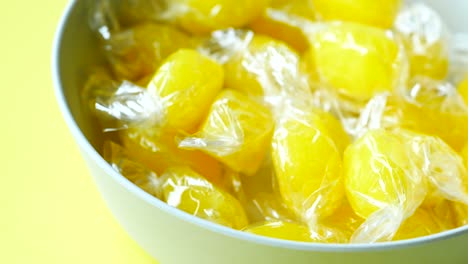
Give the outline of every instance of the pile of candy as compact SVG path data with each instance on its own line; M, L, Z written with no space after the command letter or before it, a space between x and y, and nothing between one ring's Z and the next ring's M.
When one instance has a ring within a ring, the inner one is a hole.
M103 155L116 170L147 192L170 205L198 217L239 230L286 240L331 243L369 243L406 239L429 235L468 224L468 42L465 35L449 32L438 14L426 4L393 0L378 1L364 0L238 0L91 0L89 4L89 25L95 34L106 62L91 70L83 91L83 99L99 120L107 140L104 144Z

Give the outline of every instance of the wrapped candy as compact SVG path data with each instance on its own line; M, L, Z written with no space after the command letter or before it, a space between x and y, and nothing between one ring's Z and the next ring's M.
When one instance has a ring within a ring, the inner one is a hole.
M380 94L371 99L357 117L348 115L340 116L348 133L354 136L358 136L368 129L377 128L384 128L389 129L401 127L421 133L439 137L449 144L455 151L460 151L463 146L463 142L468 141L468 108L459 92L451 83L444 81L437 81L421 75L410 80L407 87L400 92L393 94Z
M410 62L410 70L411 76L424 75L436 79L443 79L447 76L449 55L448 32L440 16L432 9L428 6L422 3L412 3L402 11L398 15L395 22L395 29L402 37Z
M88 21L91 29L99 34L104 39L108 39L110 34L117 31L123 27L127 27L138 23L152 21L160 21L164 20L162 16L167 8L165 1L161 0L88 0Z
M104 42L103 47L107 58L116 76L120 79L132 81L143 81L141 85L146 86L147 79L153 75L164 60L175 51L182 48L190 48L195 46L195 42L187 35L174 27L167 24L143 23L112 34L107 41Z
M395 90L403 86L407 78L408 67L404 50L401 44L391 32L379 28L347 22L333 22L320 24L305 28L309 37L311 48L304 56L305 63L311 77L323 87L333 90L339 95L355 101L367 101L375 95L382 92Z
M412 79L409 85L409 89L405 93L403 98L399 102L399 107L403 113L402 126L426 134L438 136L448 143L453 148L458 151L463 147L463 143L468 141L468 106L464 103L463 99L454 86L450 83L442 81L435 81L426 77L418 77Z
M322 121L321 117L308 109L298 109L291 107L284 110L284 114L277 123L272 142L272 157L280 192L285 204L295 213L298 218L307 223L310 228L318 232L317 224L319 220L333 213L340 203L344 193L342 178L342 162L340 152L326 125Z
M345 153L345 182L348 198L356 213L366 219L365 223L357 230L353 237L354 242L369 242L392 239L402 222L409 218L418 207L423 204L425 208L435 208L445 200L460 202L468 205L468 176L467 171L459 155L439 138L400 129L386 131L381 130L370 130L348 148Z
M187 167L173 167L168 169L161 177L162 181L162 196L164 201L171 206L178 208L186 212L208 220L219 224L231 227L235 229L241 229L247 226L248 222L245 212L240 203L233 196L212 184L200 175Z
M173 135L162 135L159 137L150 137L137 129L129 129L120 132L120 137L122 144L132 158L160 175L168 168L172 166L188 166L217 186L224 186L227 171L218 161L206 154L200 151L184 150L178 148Z
M255 174L260 167L263 161L268 148L274 124L270 110L237 91L226 89L220 93L211 107L207 117L197 133L192 136L186 137L179 142L179 147L185 149L196 149L201 150L214 157L229 167L233 170L250 175Z
M244 231L255 234L274 238L281 239L297 241L302 242L315 242L311 237L310 231L307 226L302 224L289 222L277 221L269 221L271 222L258 223L248 227Z
M109 162L113 169L117 171L143 190L157 198L162 198L161 182L157 174L152 171L134 160L131 154L130 154L123 148L119 145L111 141L105 141L103 149L103 155L105 159Z
M244 211L238 200L222 189L212 184L202 176L192 170L188 167L172 167L166 170L164 174L159 177L153 172L141 164L134 161L131 155L121 146L112 142L107 141L104 146L104 156L112 166L115 169L139 187L170 205L196 216L216 223L237 229L241 229L247 226L248 221Z
M90 102L92 109L101 114L119 121L125 127L136 127L147 132L152 135L160 135L164 130L171 131L193 132L205 117L211 104L223 86L223 72L222 67L212 60L194 50L186 49L180 49L167 58L152 78L146 89L125 81L112 89L102 90L100 85L94 89L85 89L85 99Z
M344 170L346 191L347 197L352 207L357 214L366 220L354 234L350 241L354 242L365 243L389 240L394 236L402 222L414 213L426 197L427 191L425 179L420 169L422 165L413 158L412 148L418 147L416 143L420 139L415 136L404 131L393 132L382 130L370 130L346 149L344 156Z
M396 234L393 240L402 240L420 237L426 236L438 233L449 229L454 227L452 223L448 222L448 223L441 219L437 214L430 210L420 208L415 211L415 213L404 222ZM446 209L450 209L448 205Z
M228 30L214 32L211 38L206 44L201 47L203 51L224 64L225 78L225 83L227 87L244 92L246 94L253 97L261 97L264 101L273 106L283 99L286 96L297 96L311 94L307 83L306 76L300 69L300 59L297 53L285 44L266 36L256 35L249 31L240 31Z
M302 53L307 50L309 46L307 38L302 29L303 25L315 20L313 7L311 1L305 0L295 0L291 1L279 0L273 0L270 5L260 17L255 20L250 24L250 28L256 33L270 36L286 43L297 51Z
M179 25L187 31L196 34L205 34L215 30L229 28L233 27L237 28L241 28L245 26L250 22L262 14L262 13L268 4L269 0L260 0L256 1L246 0L235 1L225 0L175 0L173 1L168 1L169 9L169 16L173 16Z
M340 207L331 215L322 220L322 224L326 226L329 231L335 236L335 240L340 243L349 243L351 238L354 233L364 221L364 220L356 214L347 200L348 199L344 199Z
M316 12L317 19L322 20L332 20L351 21L384 28L390 28L399 10L402 0L387 0L383 1L367 0L356 0L352 1L346 0L313 0L313 6Z
M295 216L287 207L283 201L279 193L277 179L272 164L271 157L267 156L263 164L255 175L248 177L241 177L241 184L243 191L243 197L238 199L242 202L251 222L279 221L296 222L297 220Z

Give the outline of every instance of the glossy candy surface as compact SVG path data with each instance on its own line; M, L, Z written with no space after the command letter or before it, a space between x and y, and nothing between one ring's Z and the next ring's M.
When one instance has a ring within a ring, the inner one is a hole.
M268 149L274 124L269 109L237 91L228 89L222 91L218 96L212 106L205 121L201 126L199 131L194 136L183 139L179 144L179 148L190 149L197 149L205 152L214 157L235 171L238 171L250 175L255 173L261 165Z

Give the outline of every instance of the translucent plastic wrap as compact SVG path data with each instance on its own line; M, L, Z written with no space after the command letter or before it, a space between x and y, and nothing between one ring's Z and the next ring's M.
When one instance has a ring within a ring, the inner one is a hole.
M190 48L195 46L195 41L185 34L174 27L169 25L152 23L143 23L112 34L108 40L103 43L107 58L115 74L118 78L132 81L143 81L142 85L146 85L145 80L151 77L166 58L174 52L182 48Z
M347 132L355 137L363 134L367 129L384 128L389 129L401 127L429 135L438 136L450 145L455 151L460 151L463 146L463 142L468 141L468 107L459 91L463 92L463 89L458 90L450 83L446 81L437 81L427 77L419 76L411 79L405 89L400 92L392 94L381 94L377 95L370 100L358 116L346 115L341 116L342 121Z
M387 0L383 1L367 0L356 0L352 1L346 0L313 0L314 9L316 10L316 17L320 20L334 20L351 21L384 28L390 28L398 12L402 1L400 0Z
M260 0L256 1L246 0L233 1L229 0L175 0L171 1L168 1L169 9L169 16L175 17L178 24L187 31L196 34L205 34L215 30L230 28L232 27L241 28L245 26L260 15L268 5L269 0Z
M346 150L344 162L347 196L356 213L366 219L363 225L357 230L352 239L356 242L372 242L382 240L390 240L403 222L410 217L419 206L423 205L427 210L442 211L443 202L447 200L468 204L468 174L460 156L439 138L399 129L393 131L377 130L371 130L355 142ZM440 231L453 227L445 223L446 228L438 230ZM406 231L405 235L409 235Z
M280 192L287 206L314 231L318 230L317 224L319 220L333 213L340 204L344 194L342 178L342 161L340 152L329 129L320 116L309 109L298 109L291 107L284 111L284 115L278 120L272 143L272 157Z
M121 122L124 127L136 127L155 134L159 133L158 127L166 130L181 131L189 133L194 131L204 118L216 96L223 86L223 72L222 67L212 60L194 50L180 49L167 58L152 78L146 89L125 81L120 84L115 90L108 89L104 90L99 87L91 90L85 95L95 111L109 116Z
M422 208L418 208L416 212L403 223L399 230L395 235L394 240L401 240L414 238L426 236L438 233L449 229L454 228L453 223L447 221L432 210ZM450 208L447 204L446 206L449 214L450 212ZM452 221L451 215L449 220Z
M250 26L256 34L260 34L267 35L284 42L291 46L297 51L302 53L308 49L309 45L307 38L302 29L303 25L315 20L315 16L312 4L312 2L307 0L295 0L291 1L281 0L273 0L270 5L260 17L252 22Z
M217 223L237 229L243 229L248 223L244 210L238 200L226 192L218 188L205 179L200 175L196 173L187 167L171 167L161 177L163 181L162 188L163 200L170 205L197 216Z
M134 159L159 174L161 174L168 168L172 166L189 166L196 172L202 175L213 183L219 186L224 186L226 170L218 161L206 154L200 151L183 150L178 148L175 140L172 135L165 135L158 137L149 137L147 134L136 129L129 129L120 132L120 139L123 145Z
M211 39L200 49L224 64L225 78L226 87L241 91L250 96L257 97L264 97L264 101L274 106L286 96L299 96L305 94L310 94L309 88L305 74L301 71L299 55L293 50L285 44L279 41L263 35L256 35L249 31L231 30L214 32Z
M407 79L408 73L408 65L403 46L393 34L389 31L369 26L347 22L333 22L319 24L305 28L310 40L311 46L310 50L303 56L312 79L320 83L320 85L352 100L361 101L366 101L378 93L386 91L394 91L403 86Z
M325 226L335 237L335 242L344 243L349 243L351 238L354 233L364 221L364 220L356 214L351 206L347 200L348 199L344 199L340 207L331 215L322 220L321 224Z
M421 169L422 165L414 156L413 148L419 148L418 143L419 138L412 134L403 131L393 132L382 130L370 130L346 149L344 156L344 172L347 197L355 212L366 220L353 235L351 242L364 243L391 240L404 220L411 216L424 200L427 193L427 185Z
M263 164L255 175L248 177L242 177L241 180L243 195L240 199L244 206L251 222L255 223L269 221L282 221L293 222L297 221L296 216L287 207L283 201L279 193L277 179L272 164L271 158L268 155Z
M162 200L171 206L175 207L195 216L223 225L237 229L241 229L247 226L248 222L244 210L238 200L230 194L218 187L214 185L199 174L195 172L188 167L170 167L159 177L153 172L142 165L134 161L132 155L124 148L117 144L107 141L104 147L104 157L111 163L112 167L138 186L147 192Z
M110 141L106 141L104 145L103 155L106 160L110 163L113 168L124 176L133 183L148 193L158 198L162 198L161 181L155 173L149 169L134 160L132 155L126 151L127 150L115 143Z
M254 174L260 167L268 149L274 125L271 113L269 109L257 103L248 97L234 90L225 89L221 92L211 107L207 117L197 133L180 141L179 147L185 149L196 149L201 150L209 154L228 166L233 170L250 175Z
M449 42L447 29L439 15L435 11L425 4L416 2L408 5L398 15L395 22L395 29L402 37L409 57L410 65L410 71L412 76L422 75L437 79L444 79L447 75L448 71L449 49Z
M256 224L245 229L244 231L264 236L280 239L290 240L302 242L317 242L312 239L310 232L307 226L302 224L289 222L277 221L272 221Z

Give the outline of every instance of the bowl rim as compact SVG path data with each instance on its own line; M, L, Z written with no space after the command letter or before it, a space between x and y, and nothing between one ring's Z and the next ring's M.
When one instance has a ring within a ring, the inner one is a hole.
M51 66L55 97L65 121L76 142L80 148L81 154L86 153L96 164L101 170L124 188L143 201L172 216L189 224L194 224L206 230L230 237L242 241L274 247L284 248L304 251L327 252L365 252L391 250L407 248L449 239L468 234L468 226L460 227L428 236L398 241L382 242L371 244L343 244L302 242L283 240L256 235L222 226L197 217L170 206L142 190L112 168L96 150L87 139L75 120L67 103L64 92L60 74L60 56L63 34L68 24L69 18L72 12L77 5L78 0L75 0L68 3L60 19L55 33L52 50Z

